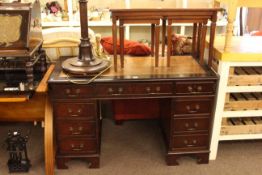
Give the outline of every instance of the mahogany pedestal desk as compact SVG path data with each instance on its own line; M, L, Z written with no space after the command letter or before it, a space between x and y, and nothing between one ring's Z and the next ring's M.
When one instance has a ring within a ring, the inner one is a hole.
M51 65L41 81L36 89L34 95L30 100L25 97L21 96L14 97L0 96L0 121L20 122L37 121L44 121L45 125L44 132L44 141L45 163L45 169L46 175L54 175L54 163L53 140L53 126L52 109L50 105L49 101L47 97L47 81L52 71L53 71L54 65Z
M56 145L56 162L58 168L68 168L66 162L73 158L78 158L88 160L90 164L90 168L99 168L100 146L103 142L101 139L101 125L100 108L99 101L104 100L135 99L157 99L161 112L159 119L166 145L166 161L168 165L178 165L177 158L186 155L192 155L197 157L197 163L208 163L209 159L210 132L212 131L213 109L213 105L216 91L217 75L207 66L202 66L191 56L184 56L182 57L171 57L170 67L166 67L166 60L162 58L159 59L159 67L154 67L154 58L150 57L138 57L134 58L130 57L125 58L126 64L125 69L115 72L113 67L90 83L85 84L89 78L80 78L69 76L63 73L61 66L62 59L57 63L54 71L50 77L49 81L49 93L52 103L55 129Z

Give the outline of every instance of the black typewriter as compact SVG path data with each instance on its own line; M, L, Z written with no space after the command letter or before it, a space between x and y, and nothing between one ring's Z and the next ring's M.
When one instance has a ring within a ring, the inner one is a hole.
M25 62L23 61L19 61L19 59L10 57L6 57L8 58L0 58L0 95L2 96L17 95L26 95L30 98L32 96L35 89L38 85L43 77L43 73L40 68L42 67L40 65L36 63L34 66L34 89L29 89L28 83L27 80L27 76L26 72L24 68L25 66Z

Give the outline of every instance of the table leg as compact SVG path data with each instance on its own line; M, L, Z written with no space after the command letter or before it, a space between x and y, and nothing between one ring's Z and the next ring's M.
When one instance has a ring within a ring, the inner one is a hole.
M165 53L165 44L166 30L166 19L162 19L162 57L164 57Z
M216 21L217 17L215 14L214 17L212 19L210 31L210 36L209 47L209 51L208 64L211 68L212 66L212 59L215 59L213 58L214 54L213 56L214 43L215 31L216 25Z
M171 51L171 45L172 31L172 25L171 24L173 23L169 22L168 21L167 32L167 42L168 40L167 45L167 67L170 67L170 63Z
M199 59L200 47L201 40L202 28L202 23L200 23L198 24L197 39L197 48L196 57L198 57Z
M159 41L160 31L160 27L158 24L155 29L156 30L155 33L155 40L156 38L155 43L155 66L158 67L159 63Z
M54 152L53 135L53 123L52 108L49 100L47 94L46 95L45 113L45 124L44 133L45 157L45 167L46 175L54 175Z
M112 27L113 43L113 49L114 65L114 70L117 71L117 30L116 21L116 17L113 17L112 20Z
M203 66L204 62L204 53L205 47L206 37L207 27L207 23L206 21L203 25L203 29L201 35L200 51L199 59L201 65L202 64Z
M194 23L193 27L193 31L192 46L192 54L195 58L196 56L196 51L197 37L197 23Z
M119 28L120 36L120 56L121 68L124 68L124 28L123 24L120 24Z
M153 57L155 53L155 24L151 24L151 56Z

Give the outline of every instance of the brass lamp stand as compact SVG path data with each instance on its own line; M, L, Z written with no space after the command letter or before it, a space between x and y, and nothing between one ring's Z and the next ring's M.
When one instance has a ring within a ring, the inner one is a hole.
M110 65L110 61L97 58L96 59L92 53L92 45L91 45L88 33L88 29L87 8L87 0L79 0L80 14L81 37L81 41L79 45L79 55L78 57L70 58L66 60L62 63L62 66L63 70L71 74L81 75L85 75L95 73L97 73L104 70Z

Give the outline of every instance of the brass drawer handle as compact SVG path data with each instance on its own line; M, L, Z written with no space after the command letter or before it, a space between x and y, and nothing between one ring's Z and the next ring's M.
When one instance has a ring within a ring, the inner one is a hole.
M198 111L200 108L201 107L197 104L196 104L194 109L191 109L190 105L187 105L186 108L189 113L194 113L198 112Z
M113 93L113 88L108 88L108 92L111 93Z
M151 92L151 88L150 87L146 87L146 90L149 94Z
M190 142L188 140L184 140L184 142L185 146L189 147L193 147L197 145L194 145L198 142L195 140L192 141L193 144L187 144Z
M189 126L189 123L185 123L185 125L184 125L186 129L186 130L191 131L195 130L197 129L193 127L189 128L190 124Z
M75 145L73 144L71 144L71 149L74 151L82 151L84 147L84 144L80 144L79 147L75 147Z
M122 93L123 92L123 88L121 87L119 87L118 90L119 93Z
M160 92L161 89L160 86L157 86L156 88L156 92Z
M74 127L73 129L72 125L70 128L69 126L69 131L71 131L71 134L74 135L80 135L83 129L83 127L82 126L78 127L77 131L76 132Z
M114 90L113 88L108 88L108 93L111 95L116 96L121 95L122 91L123 93L123 88L118 88L118 93L114 93L113 94Z
M77 94L68 94L67 96L71 98L79 97L79 95Z
M198 122L195 122L194 125L195 129L196 128L199 126Z
M193 92L193 87L192 86L188 86L188 88L187 88L189 92Z
M198 86L197 89L198 92L202 91L203 87L202 89L202 86Z

